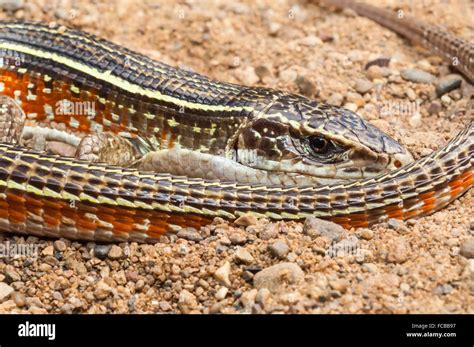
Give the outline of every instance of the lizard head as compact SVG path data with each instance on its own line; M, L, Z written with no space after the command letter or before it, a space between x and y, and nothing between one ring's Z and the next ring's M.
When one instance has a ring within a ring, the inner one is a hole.
M235 159L239 163L256 169L274 173L300 176L299 182L306 182L311 185L318 184L329 184L354 181L372 177L397 169L412 162L413 158L407 149L388 135L366 121L350 110L321 103L300 96L287 94L272 103L263 111L257 114L240 132L236 142Z

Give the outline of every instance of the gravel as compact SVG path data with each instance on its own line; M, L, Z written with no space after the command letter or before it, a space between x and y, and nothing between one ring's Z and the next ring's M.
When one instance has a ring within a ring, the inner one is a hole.
M327 221L312 217L306 218L303 228L303 233L309 236L314 238L319 236L327 238L332 241L339 241L345 238L347 234L344 228L337 224Z
M268 248L269 252L274 256L280 259L284 259L289 252L290 250L288 246L285 241L281 240L279 240L268 246Z
M467 241L466 241L461 244L460 253L463 257L470 259L473 259L474 257L474 239L472 239Z

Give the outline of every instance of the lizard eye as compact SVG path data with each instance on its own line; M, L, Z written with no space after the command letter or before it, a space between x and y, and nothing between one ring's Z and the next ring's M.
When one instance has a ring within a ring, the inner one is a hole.
M316 153L321 154L325 153L328 149L329 145L329 141L322 137L318 136L310 136L308 139L308 143L312 150Z

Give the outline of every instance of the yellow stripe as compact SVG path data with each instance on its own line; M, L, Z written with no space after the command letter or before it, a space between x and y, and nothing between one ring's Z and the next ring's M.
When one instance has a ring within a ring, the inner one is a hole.
M110 70L104 71L100 71L91 67L69 58L58 54L33 48L29 46L8 42L0 42L0 49L5 49L19 52L33 56L50 60L59 63L103 81L111 84L121 89L138 95L142 95L163 102L167 102L182 107L207 111L229 112L233 111L238 112L245 110L251 112L254 108L247 106L243 107L237 106L211 105L207 105L186 101L163 94L156 90L147 89L118 77L111 74Z

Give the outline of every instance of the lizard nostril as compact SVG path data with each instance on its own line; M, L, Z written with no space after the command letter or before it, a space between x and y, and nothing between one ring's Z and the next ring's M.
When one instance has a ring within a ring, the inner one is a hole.
M402 167L402 162L400 160L396 160L394 161L394 165L397 169L398 168Z

